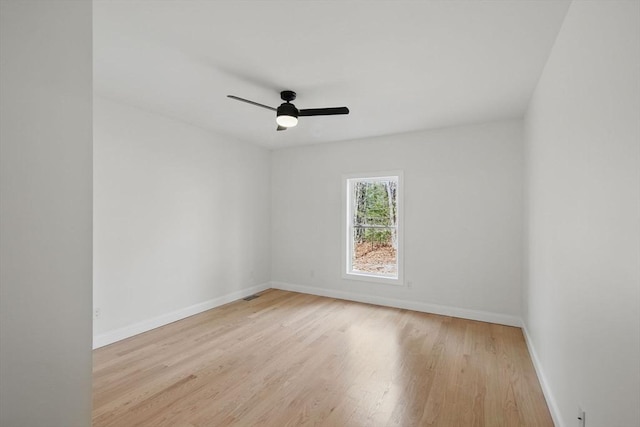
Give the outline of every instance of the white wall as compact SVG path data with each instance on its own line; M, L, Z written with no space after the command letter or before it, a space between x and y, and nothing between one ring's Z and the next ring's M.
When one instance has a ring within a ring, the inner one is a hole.
M177 319L165 317L169 313L179 312L189 314L216 305L207 303L231 295L235 300L250 293L253 285L268 284L270 276L270 204L269 151L249 144L222 138L190 125L96 96L94 111L94 306L100 309L100 318L94 320L94 335L114 334L112 338L116 339ZM101 344L112 341L102 336Z
M521 296L522 219L522 125L520 121L509 121L336 143L277 150L272 153L272 277L276 287L382 303L505 323L519 323ZM411 288L341 279L342 212L342 174L395 170L404 170L405 196L405 283L412 282Z
M574 427L578 404L586 410L588 427L640 426L640 1L578 2L571 5L526 115L529 237L528 274L524 295L525 321L534 355L559 426Z
M10 427L88 426L91 422L91 360L92 151L92 7L90 1L23 2L1 1L0 6L0 338L0 425Z

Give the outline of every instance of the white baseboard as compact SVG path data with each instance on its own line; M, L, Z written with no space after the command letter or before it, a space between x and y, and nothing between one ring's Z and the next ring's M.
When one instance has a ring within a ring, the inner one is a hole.
M560 412L548 382L544 373L539 359L527 328L526 323L523 322L522 328L528 350L530 355L540 384L552 417L554 423L556 427L565 427L560 416Z
M306 286L280 282L271 282L271 288L315 295L385 306L461 318L505 325L510 326L521 327L522 323L521 319L517 316L446 306L421 302L395 299L385 297L365 295L361 294L330 289Z
M205 311L237 300L270 288L270 283L264 283L252 287L233 292L229 294L187 307L154 318L149 319L105 333L93 336L93 348L95 349L165 325Z

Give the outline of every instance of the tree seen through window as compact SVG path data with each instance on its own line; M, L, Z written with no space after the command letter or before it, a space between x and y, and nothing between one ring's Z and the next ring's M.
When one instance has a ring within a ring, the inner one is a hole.
M351 270L355 273L360 273L378 275L386 277L397 277L398 268L397 257L398 241L397 218L397 180L390 177L376 179L352 180L351 196L351 229L352 233L351 258Z

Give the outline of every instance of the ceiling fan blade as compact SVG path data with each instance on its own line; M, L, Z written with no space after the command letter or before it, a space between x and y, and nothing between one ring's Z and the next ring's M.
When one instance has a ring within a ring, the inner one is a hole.
M250 104L264 108L274 111L277 111L277 109L273 107L272 107L262 104L252 101L242 98L232 95L228 95L226 96L232 99Z
M338 107L334 108L326 108L304 109L299 109L299 116L309 116L330 115L334 115L349 114L349 109L346 107Z
M278 125L276 130L279 131L283 131L289 129L286 127Z

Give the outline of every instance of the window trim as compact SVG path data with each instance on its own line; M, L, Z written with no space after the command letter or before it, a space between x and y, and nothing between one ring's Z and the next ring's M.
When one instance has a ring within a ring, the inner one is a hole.
M404 286L404 246L404 178L402 170L393 170L375 172L346 174L342 176L342 231L343 235L342 254L342 278L348 280L352 280L379 283L398 286ZM397 177L396 209L397 225L397 278L386 277L363 273L355 273L350 271L351 265L350 259L352 249L351 226L350 181L357 179L362 180L370 179L376 181L386 177L393 178Z

